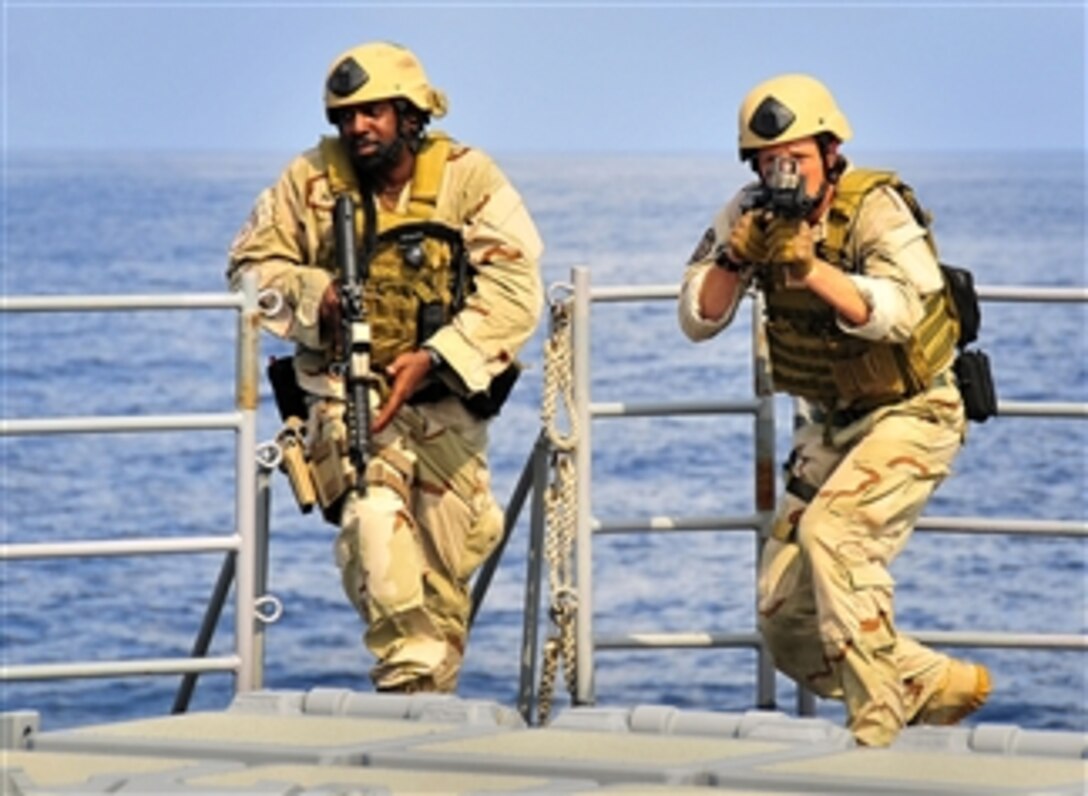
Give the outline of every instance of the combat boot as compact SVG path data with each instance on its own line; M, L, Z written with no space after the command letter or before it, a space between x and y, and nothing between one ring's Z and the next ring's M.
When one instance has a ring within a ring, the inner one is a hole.
M939 687L922 706L910 722L912 724L943 725L954 725L984 705L991 691L991 679L988 669L983 665L952 659Z

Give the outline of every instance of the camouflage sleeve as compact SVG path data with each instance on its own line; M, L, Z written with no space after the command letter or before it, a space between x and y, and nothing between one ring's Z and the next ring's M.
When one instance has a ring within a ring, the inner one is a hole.
M227 276L232 288L237 289L242 273L257 272L259 289L276 291L283 299L276 314L263 318L264 327L274 334L296 341L310 348L319 348L318 309L320 300L331 279L331 274L319 265L323 256L323 242L328 236L328 212L322 215L318 212L327 198L327 187L314 150L295 159L272 187L263 190L257 197L249 217L237 234L229 249Z
M850 257L862 264L862 273L850 276L870 308L870 318L863 326L851 326L840 318L840 327L848 333L872 340L898 343L906 341L924 315L923 298L941 287L941 276L935 255L926 238L926 231L916 220L908 207L893 189L885 187L869 193L859 209L855 230L850 243Z
M740 216L740 193L735 197L718 212L688 260L681 285L678 306L678 318L681 329L688 338L694 341L700 341L713 337L732 322L741 298L750 280L750 274L742 274L742 285L724 314L719 318L705 318L700 311L700 299L706 275L723 248L727 245L732 227Z
M519 194L494 162L478 150L462 149L454 153L446 179L448 183L444 190L455 206L451 212L459 219L471 262L475 268L475 288L453 320L430 338L428 345L436 350L456 373L470 392L486 390L492 379L508 367L536 328L542 311L543 297L539 263L543 248L538 232Z

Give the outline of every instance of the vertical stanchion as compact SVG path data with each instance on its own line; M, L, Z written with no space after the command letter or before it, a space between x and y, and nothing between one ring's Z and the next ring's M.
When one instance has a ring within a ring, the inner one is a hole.
M577 267L571 270L574 289L573 323L572 328L574 404L579 435L575 456L577 485L576 544L575 554L578 603L576 635L576 704L585 705L595 703L594 666L592 547L591 509L590 324L590 271L584 267Z
M256 495L257 473L256 450L259 372L258 363L260 316L257 297L257 280L255 274L247 274L242 281L243 304L239 319L236 384L236 407L240 416L236 445L236 527L239 540L236 575L236 646L239 662L235 683L235 693L253 690L257 681L255 647L256 605Z
M257 506L255 532L255 570L254 587L255 595L262 598L267 592L269 557L269 535L271 504L271 469L258 461L256 494ZM252 687L258 690L263 688L263 677L265 657L265 638L267 622L262 620L255 623L254 632L254 653Z
M538 655L538 643L541 588L544 554L545 520L544 502L548 487L548 457L551 451L546 435L542 434L534 446L531 458L532 488L532 498L530 506L530 528L526 567L525 606L517 708L527 723L531 723L535 702L536 663Z
M762 322L763 310L762 294L758 294L752 304L752 336L754 392L759 401L754 430L755 446L755 506L760 519L760 526L757 531L755 564L758 570L765 542L770 533L775 501L775 428L773 386L771 381L768 347ZM756 703L760 709L772 709L776 703L775 666L762 638L758 647Z

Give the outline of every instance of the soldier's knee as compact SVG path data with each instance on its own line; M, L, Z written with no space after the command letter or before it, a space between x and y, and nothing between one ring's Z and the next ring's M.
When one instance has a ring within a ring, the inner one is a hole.
M353 501L346 511L337 549L337 562L342 572L346 588L350 585L355 593L349 592L349 599L373 606L382 614L395 614L420 606L423 600L422 580L423 562L412 520L398 494L386 486L371 486L365 497Z

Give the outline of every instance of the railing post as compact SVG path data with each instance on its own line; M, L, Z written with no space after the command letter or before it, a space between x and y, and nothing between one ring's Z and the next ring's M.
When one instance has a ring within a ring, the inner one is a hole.
M236 574L236 646L239 662L235 683L235 693L253 690L259 678L255 668L260 664L255 653L256 613L256 562L257 416L259 373L258 362L260 323L256 274L247 274L242 281L243 304L239 319L236 384L236 407L240 415L236 449L236 526L239 539Z
M272 469L258 460L256 491L256 505L254 577L254 591L257 600L267 595L269 559L269 535L271 512L271 487ZM254 627L253 670L252 688L258 690L263 688L263 680L265 656L265 636L269 619L262 611Z
M769 352L762 320L763 312L762 294L758 294L752 304L752 339L754 392L759 401L754 430L755 448L755 507L760 519L760 526L756 531L755 564L757 573L765 543L770 534L775 502L775 420L773 391L769 363ZM762 636L757 651L757 686L756 705L762 709L772 709L776 704L775 666ZM758 623L758 594L755 594L756 609L754 613Z
M544 501L548 486L550 445L546 435L541 434L533 448L530 460L532 483L532 497L530 507L529 545L527 549L525 599L517 708L527 723L532 723L533 710L536 704L536 664L538 652L539 617L544 559L545 515Z
M593 604L591 480L590 347L590 310L591 306L590 273L584 266L571 269L574 294L572 332L574 405L578 435L575 457L577 483L576 544L575 552L578 604L576 634L576 685L575 704L586 705L595 703L594 665Z

